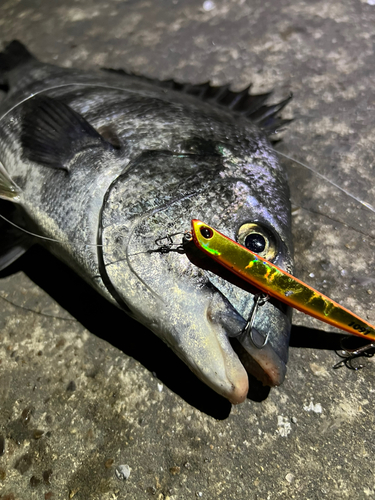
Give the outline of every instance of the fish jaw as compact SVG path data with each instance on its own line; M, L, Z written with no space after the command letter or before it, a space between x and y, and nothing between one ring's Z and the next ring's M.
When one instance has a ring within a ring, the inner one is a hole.
M151 329L182 359L197 377L216 392L226 398L234 405L245 401L248 391L248 379L247 372L233 348L224 328L220 325L212 322L209 317L210 301L204 300L192 301L188 298L193 296L188 291L180 289L174 292L174 297L178 296L187 298L180 302L174 301L173 307L166 309L164 314L160 314L158 325L145 324Z
M286 365L269 343L260 349L254 346L248 335L244 333L239 339L239 343L242 348L236 350L247 372L259 380L263 385L272 387L281 385L285 379L286 371Z
M248 333L244 332L246 321L220 292L211 286L198 289L178 283L171 292L173 299L160 305L157 323L151 323L145 318L139 320L156 333L187 365L195 375L207 385L234 404L242 403L248 394L249 384L248 374L252 375L266 386L278 386L283 382L286 374L286 356L291 322L281 313L275 317L275 307L265 312L270 330L269 337L285 337L286 348L279 352L270 342L260 349L254 345ZM256 323L260 331L264 320ZM280 329L285 329L280 336ZM151 315L155 319L155 312Z

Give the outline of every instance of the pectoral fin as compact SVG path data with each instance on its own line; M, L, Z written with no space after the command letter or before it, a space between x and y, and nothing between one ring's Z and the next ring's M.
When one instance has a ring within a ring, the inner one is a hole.
M0 161L0 198L9 201L14 202L14 203L19 201L20 197L21 190L11 178L7 171L5 169Z
M89 148L113 149L112 145L103 138L84 118L65 103L47 96L38 95L24 103L24 114L22 124L21 140L24 158L47 167L69 171L69 161L78 153Z

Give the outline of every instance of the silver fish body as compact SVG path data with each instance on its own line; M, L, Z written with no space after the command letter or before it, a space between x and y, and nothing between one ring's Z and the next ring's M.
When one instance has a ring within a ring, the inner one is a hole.
M170 346L204 382L234 403L243 402L248 390L248 371L267 385L279 385L285 377L292 313L281 304L270 301L257 310L254 325L261 338L270 335L267 345L259 350L242 331L254 305L254 295L200 262L200 256L175 251L159 252L157 240L171 235L176 250L193 218L205 221L234 240L250 225L249 234L259 231L274 250L273 262L290 272L293 266L289 193L286 175L276 159L265 133L242 114L217 104L218 99L208 101L131 76L105 72L87 73L40 63L18 44L6 48L0 63L1 78L6 80L9 90L0 107L0 197L16 205L31 232L57 241L39 240L55 255L70 266L105 297L150 329ZM0 244L0 264L7 265L7 256Z

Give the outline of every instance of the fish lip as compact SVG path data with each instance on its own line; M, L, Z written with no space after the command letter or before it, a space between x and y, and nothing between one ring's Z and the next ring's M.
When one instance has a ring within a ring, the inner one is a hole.
M240 382L235 383L231 381L231 377L227 375L227 380L229 381L229 385L226 388L222 385L218 386L217 384L211 383L210 379L204 377L199 369L195 370L188 364L195 375L203 382L216 392L218 392L222 396L229 400L230 403L236 405L244 402L247 396L249 389L248 377L243 377Z
M246 399L249 388L249 384L246 370L236 354L233 350L225 331L218 325L210 324L211 338L215 338L215 346L219 349L213 353L213 359L216 359L218 354L220 354L221 359L215 369L210 371L204 366L200 365L192 360L191 353L181 349L177 349L171 342L166 342L169 346L201 381L222 396L229 400L230 404L237 404L241 403ZM224 372L219 378L217 375L219 371L219 365L224 367ZM211 362L206 364L211 368Z
M263 348L259 349L253 345L248 335L244 334L235 340L239 343L234 348L236 352L248 373L250 373L265 386L274 387L281 385L285 379L287 368L285 363L269 343L266 344Z

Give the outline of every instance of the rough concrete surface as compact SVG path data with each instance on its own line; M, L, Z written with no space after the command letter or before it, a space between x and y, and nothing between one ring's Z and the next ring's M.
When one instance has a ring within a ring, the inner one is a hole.
M59 499L91 500L134 499L300 499L375 498L374 419L375 364L369 358L363 371L333 370L339 338L323 331L331 330L296 313L293 331L287 378L283 386L268 392L254 385L248 401L236 408L202 385L158 339L101 299L64 266L36 247L0 278L0 500ZM309 164L369 203L374 203L375 67L375 2L355 0L262 0L84 1L4 0L0 3L0 42L20 39L41 60L65 66L124 68L150 77L196 83L209 80L216 84L230 83L235 90L253 82L253 93L275 90L274 100L294 92L294 100L284 114L295 118L277 147L282 152ZM295 208L294 227L297 275L374 323L374 300L374 217L349 199L337 194L329 185L298 170L287 161Z

